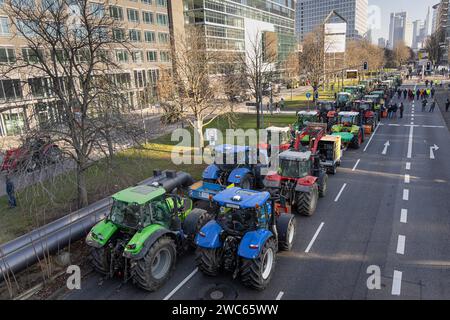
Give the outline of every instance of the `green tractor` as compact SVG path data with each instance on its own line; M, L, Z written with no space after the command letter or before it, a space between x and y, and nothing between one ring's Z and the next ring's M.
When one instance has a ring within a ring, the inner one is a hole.
M175 268L177 253L185 251L194 246L194 238L198 231L212 218L205 210L193 209L193 204L190 199L168 192L182 187L179 176L175 176L164 183L155 182L126 189L112 196L113 203L110 211L106 218L93 227L87 237L86 242L90 248L90 256L92 264L95 270L108 277L121 277L125 283L130 280L141 288L150 291L155 291L164 285L171 276Z
M301 111L297 113L297 121L293 126L293 128L297 131L301 131L308 126L308 123L316 123L320 122L320 113L317 111Z
M339 123L332 127L331 131L333 136L340 136L344 146L350 146L358 150L364 141L364 131L362 126L359 112L339 112Z

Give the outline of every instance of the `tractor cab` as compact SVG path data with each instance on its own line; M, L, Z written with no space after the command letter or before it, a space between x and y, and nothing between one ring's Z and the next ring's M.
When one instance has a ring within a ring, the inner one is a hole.
M352 111L353 112L339 112L339 123L332 127L332 136L340 136L342 140L342 145L345 146L352 144L354 148L359 148L364 141L364 132L361 125L360 113Z
M276 143L279 147L279 151L289 150L293 138L290 127L268 127L266 129L267 139L266 143L259 145L260 149L267 150L268 155L270 156L271 150L271 144Z
M322 122L327 123L330 118L333 118L337 115L336 110L336 103L332 101L321 101L317 102L317 110L319 111Z
M317 111L301 111L297 113L297 122L298 123L294 124L294 128L296 131L300 131L304 129L310 122L319 122L319 112Z
M280 164L279 174L280 176L295 179L299 179L307 177L311 174L311 164L312 152L310 151L303 152L291 151L287 151L279 154L279 166Z
M245 165L250 163L250 147L246 146L224 145L220 145L215 147L213 152L214 154L214 164L222 171L231 171L235 169L239 164Z
M359 126L360 122L360 114L357 112L340 112L338 116L339 122L339 123L343 128L345 130L349 128L352 128L352 126Z
M342 110L346 110L351 103L352 99L352 94L348 92L341 92L337 94L337 99L336 103L338 108Z

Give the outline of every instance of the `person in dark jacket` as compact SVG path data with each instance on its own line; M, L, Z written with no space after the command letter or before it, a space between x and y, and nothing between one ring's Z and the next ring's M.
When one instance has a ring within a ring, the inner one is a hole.
M447 113L450 107L450 100L448 97L445 105L446 111Z
M13 208L17 207L17 203L15 195L15 188L13 183L9 176L6 176L6 192L7 192L9 208Z
M400 104L400 118L403 118L404 110L404 105L402 101Z

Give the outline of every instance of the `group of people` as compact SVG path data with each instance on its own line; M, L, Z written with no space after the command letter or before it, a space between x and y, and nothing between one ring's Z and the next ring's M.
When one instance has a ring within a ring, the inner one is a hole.
M403 118L404 111L404 109L405 111L403 102L400 102L400 104L395 103L391 103L388 108L387 110L388 114L388 119L392 119L397 118L398 112L399 110L400 112L400 118Z
M273 105L272 103L268 102L267 105L267 112L273 115L274 111L273 110L274 108L272 107L275 107L275 113L281 113L281 108L282 110L285 106L285 103L284 98L280 98L282 99L278 102L278 101Z

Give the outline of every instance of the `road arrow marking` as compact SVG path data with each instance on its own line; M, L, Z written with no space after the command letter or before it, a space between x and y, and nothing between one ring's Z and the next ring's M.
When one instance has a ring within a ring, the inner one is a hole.
M387 141L384 146L384 149L382 153L384 155L388 154L387 153L389 145L390 147L390 142L388 141Z
M435 155L434 152L439 150L439 147L435 144L434 146L430 147L430 159L434 160L435 159Z

